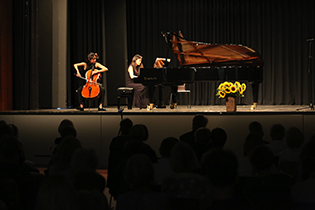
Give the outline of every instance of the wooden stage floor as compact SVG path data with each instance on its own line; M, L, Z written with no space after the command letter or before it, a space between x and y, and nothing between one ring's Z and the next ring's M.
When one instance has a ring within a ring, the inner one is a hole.
M186 114L193 114L197 113L212 114L230 114L226 112L226 107L223 105L200 105L188 107L187 105L179 105L176 109L172 109L168 106L165 108L155 108L151 110L135 108L129 109L125 106L120 107L121 110L118 110L116 106L110 106L106 107L106 111L98 111L97 108L87 108L86 107L84 111L80 111L74 108L65 108L49 109L27 110L22 110L4 111L0 112L0 113L21 114L26 113L33 114L50 114L48 113L55 114L100 114L104 115L109 114L118 114L122 112L125 114ZM311 114L315 114L315 110L311 109L311 107L307 105L258 105L256 109L252 110L250 109L250 105L237 105L237 111L231 114L262 114L266 113L271 114Z

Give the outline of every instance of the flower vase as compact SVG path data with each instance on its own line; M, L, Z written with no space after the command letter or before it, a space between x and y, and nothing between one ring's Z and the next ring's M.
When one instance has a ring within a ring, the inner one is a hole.
M236 97L230 97L230 96L226 98L226 111L229 112L236 112Z

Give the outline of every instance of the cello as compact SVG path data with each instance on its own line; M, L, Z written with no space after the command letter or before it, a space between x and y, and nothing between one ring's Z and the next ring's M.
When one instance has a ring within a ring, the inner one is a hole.
M86 76L85 78L81 77L80 78L84 79L87 81L85 85L84 85L82 89L81 94L84 98L90 98L88 99L99 98L100 96L100 88L101 84L97 83L97 80L100 78L101 74L99 73L92 75L92 72L95 70L93 69L87 71L85 76Z

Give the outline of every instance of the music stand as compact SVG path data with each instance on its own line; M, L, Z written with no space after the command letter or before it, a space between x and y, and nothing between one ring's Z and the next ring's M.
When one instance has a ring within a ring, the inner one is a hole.
M313 38L305 40L309 43L309 47L308 64L308 74L309 82L308 80L309 97L308 97L310 100L309 106L307 107L298 108L297 110L308 109L314 110L313 97L313 90L312 83L313 81L311 67L312 62L311 62L313 58L312 55L312 44L314 40L314 38Z

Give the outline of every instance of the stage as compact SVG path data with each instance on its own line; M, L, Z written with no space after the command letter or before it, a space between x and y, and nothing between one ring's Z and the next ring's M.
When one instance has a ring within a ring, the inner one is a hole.
M126 105L122 105L119 110L123 110L124 114L163 114L170 113L168 114L181 113L186 113L193 114L191 113L218 114L257 114L261 113L288 114L307 114L315 114L315 110L313 110L307 105L258 105L256 109L251 110L249 105L237 105L237 112L233 113L226 113L226 107L223 105L199 105L195 106L183 105L179 105L176 109L172 109L168 106L165 108L154 108L151 110L136 108L128 109ZM63 114L117 114L118 110L117 106L111 106L107 107L105 112L100 112L95 108L90 108L86 107L84 111L80 111L74 108L62 108L50 109L28 110L22 110L4 111L0 112L0 114Z
M77 138L81 141L83 148L94 148L100 159L100 168L106 168L111 139L117 135L119 130L119 123L122 118L130 118L134 124L142 124L146 125L149 131L149 138L147 142L156 152L159 157L158 149L161 142L164 138L172 136L177 138L182 134L191 130L192 120L195 114L202 114L206 116L209 122L207 126L210 130L219 127L225 129L228 137L225 148L233 150L237 156L241 156L243 153L242 145L248 133L248 126L250 122L257 121L262 124L264 131L264 139L270 142L269 132L270 128L273 124L280 123L287 129L294 126L302 130L305 136L305 140L309 139L314 133L315 111L306 105L258 105L255 110L251 110L249 105L237 105L237 111L233 113L226 112L226 108L224 105L208 106L193 106L181 105L174 109L167 108L150 110L135 108L130 110L124 105L119 111L116 106L106 107L107 111L103 112L97 111L97 108L85 108L84 112L74 109L56 109L24 110L4 111L0 112L0 120L4 120L8 123L15 124L19 130L19 136L21 140L26 154L26 158L41 166L47 165L54 147L54 139L59 136L57 129L60 122L64 119L68 119L72 120L77 131Z

